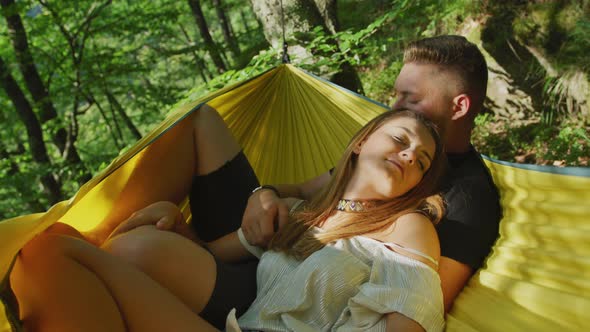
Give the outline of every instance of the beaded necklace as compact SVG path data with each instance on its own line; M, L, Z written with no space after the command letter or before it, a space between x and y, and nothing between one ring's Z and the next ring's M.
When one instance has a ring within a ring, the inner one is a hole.
M340 211L349 212L362 212L374 207L378 205L376 201L361 201L344 199L340 199L337 205L336 210Z

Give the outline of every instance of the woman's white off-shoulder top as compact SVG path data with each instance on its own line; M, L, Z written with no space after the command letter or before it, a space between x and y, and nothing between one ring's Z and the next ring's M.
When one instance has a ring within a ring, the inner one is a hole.
M438 273L428 265L394 251L409 252L432 259L424 254L404 248L392 243L385 243L363 236L357 236L349 239L341 239L321 249L301 262L283 253L267 251L262 254L257 273L257 297L249 309L236 322L233 312L228 316L226 331L230 332L243 330L284 331L386 331L385 314L397 312L416 321L427 331L442 331L444 327L444 309L442 291Z

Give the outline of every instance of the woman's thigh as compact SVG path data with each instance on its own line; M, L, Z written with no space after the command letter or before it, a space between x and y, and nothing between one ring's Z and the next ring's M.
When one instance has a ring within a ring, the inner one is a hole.
M153 225L142 226L107 241L101 248L115 255L134 265L174 294L196 313L200 313L208 302L214 289L216 277L216 262L212 255L206 250L195 243L173 232L157 230Z
M167 331L211 331L216 330L204 321L174 295L142 272L118 258L113 256L82 240L57 234L41 234L27 244L23 249L11 275L11 280L22 311L21 316L31 331Z

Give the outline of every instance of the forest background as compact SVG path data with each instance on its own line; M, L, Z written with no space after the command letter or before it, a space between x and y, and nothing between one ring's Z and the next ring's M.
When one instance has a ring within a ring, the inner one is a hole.
M72 196L80 186L162 120L175 105L256 75L280 63L285 35L291 62L306 70L387 105L394 103L393 84L400 69L404 45L415 39L442 34L460 34L477 44L487 58L490 76L485 114L479 114L473 143L481 153L501 160L546 165L587 167L590 156L590 0L525 1L475 0L415 0L200 0L104 1L94 0L0 0L2 15L0 28L0 219L45 210L54 203Z

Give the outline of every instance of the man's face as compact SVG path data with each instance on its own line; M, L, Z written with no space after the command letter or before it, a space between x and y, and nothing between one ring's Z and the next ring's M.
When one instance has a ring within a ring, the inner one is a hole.
M452 79L452 75L441 71L437 65L412 63L406 63L402 68L400 73L396 80L394 87L397 98L392 108L395 110L402 109L407 109L421 113L437 124L442 132L447 130L451 122L453 102L453 96L451 92L456 84Z

